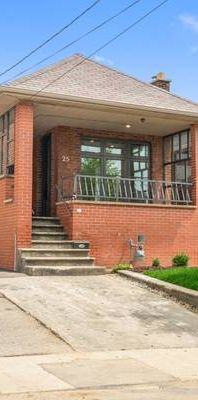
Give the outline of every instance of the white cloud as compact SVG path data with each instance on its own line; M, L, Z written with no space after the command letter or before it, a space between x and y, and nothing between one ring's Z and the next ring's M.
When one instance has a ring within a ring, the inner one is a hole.
M191 52L195 54L198 53L198 46L196 45L191 47Z
M96 61L96 62L104 64L111 66L115 65L114 64L112 60L108 58L102 56L96 55L92 58Z
M190 15L180 15L179 18L180 21L186 26L191 28L194 32L198 33L198 18L196 16Z

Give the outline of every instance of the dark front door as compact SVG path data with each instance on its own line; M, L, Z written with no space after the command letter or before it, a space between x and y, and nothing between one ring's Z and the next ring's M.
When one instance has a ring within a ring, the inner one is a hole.
M51 135L47 135L43 137L42 142L42 215L45 216L50 216L51 190Z

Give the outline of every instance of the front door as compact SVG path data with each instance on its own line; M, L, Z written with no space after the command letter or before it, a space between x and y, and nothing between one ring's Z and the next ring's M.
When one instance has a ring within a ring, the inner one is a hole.
M42 216L50 216L51 194L51 135L47 135L43 137L42 142Z

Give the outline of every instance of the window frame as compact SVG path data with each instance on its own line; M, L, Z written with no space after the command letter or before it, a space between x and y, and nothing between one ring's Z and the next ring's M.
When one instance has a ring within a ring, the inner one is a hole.
M2 121L2 131L0 131L0 175L13 175L14 171L14 155L12 162L9 162L9 148L12 143L14 143L14 131L13 130L13 135L11 138L10 135L10 128L11 124L15 124L15 107L14 107L9 110L0 116L0 118Z
M174 173L175 174L174 170L175 170L174 166L175 164L179 164L183 162L185 165L185 182L188 182L186 178L187 178L187 168L186 168L188 164L191 159L191 140L190 136L191 134L190 129L184 129L186 130L179 131L172 134L166 135L168 136L163 137L163 179L166 180L166 166L171 166L171 181L176 181ZM182 158L181 138L183 133L187 133L187 149L188 155L186 158ZM174 159L174 148L173 150L174 137L179 134L179 157L178 159ZM169 137L171 140L170 161L166 161L165 146L165 142Z
M101 172L100 176L105 176L105 162L108 160L121 160L122 164L121 171L122 169L121 176L123 178L129 178L133 179L132 172L132 162L136 161L141 162L148 162L148 179L152 179L152 164L151 159L152 161L151 153L152 149L151 147L151 143L147 141L140 141L120 140L108 138L88 137L81 137L81 158L100 158L101 162ZM97 142L100 142L100 146L101 152L95 152L83 151L82 148L83 142L89 141L94 140ZM132 155L132 145L137 145L139 146L144 145L148 146L148 156L139 156L137 157ZM115 154L109 153L104 150L108 147L108 143L110 143L123 149L122 154Z

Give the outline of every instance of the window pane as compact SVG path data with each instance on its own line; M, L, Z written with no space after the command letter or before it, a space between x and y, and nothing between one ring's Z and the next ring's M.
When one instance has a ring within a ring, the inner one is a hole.
M108 176L121 176L121 164L122 164L121 160L106 160L105 167L105 175Z
M176 163L174 166L174 181L179 182L185 182L186 180L186 163L184 162L180 162L182 163Z
M6 113L4 116L4 134L7 135L8 135L9 131L9 113Z
M109 144L111 143L107 144L106 148L105 149L106 153L116 155L120 155L122 154L122 150L123 150L121 145L119 145Z
M13 140L14 138L14 119L15 113L14 109L10 111L9 114L9 125L8 140Z
M85 152L100 153L101 151L101 145L99 141L95 141L94 139L90 139L90 140L83 141L81 147L81 151Z
M144 144L145 145L140 145L140 156L143 157L148 157L148 145Z
M131 145L131 152L133 157L148 157L149 153L149 145L147 144L135 144Z
M149 173L148 162L133 162L132 165L132 178L148 179L149 175Z
M100 159L96 158L83 157L82 159L81 157L81 173L85 175L100 175L101 168L101 164Z
M180 159L179 146L179 134L177 134L173 136L173 160L175 161Z
M188 158L189 154L188 156L188 134L187 132L183 132L182 134L181 132L181 159L185 159Z
M172 152L172 137L166 137L164 140L164 162L167 163L171 162Z
M191 164L190 162L186 162L186 182L191 183L191 177L192 173Z
M139 157L140 153L140 150L139 145L132 145L131 148L131 152L133 157Z

